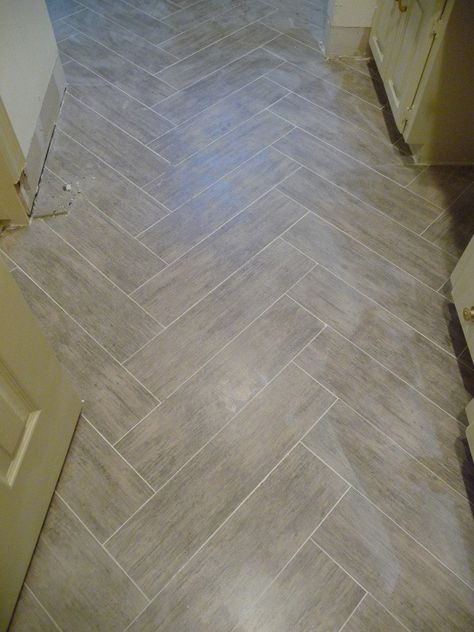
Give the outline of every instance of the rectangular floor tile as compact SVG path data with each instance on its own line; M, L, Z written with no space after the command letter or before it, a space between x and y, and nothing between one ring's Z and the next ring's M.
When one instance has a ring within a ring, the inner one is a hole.
M474 186L470 186L458 199L451 207L442 214L428 229L424 235L425 237L456 257L460 257L462 253L467 246L474 232L474 216L472 212L474 201Z
M5 235L1 242L2 249L67 312L73 317L101 344L119 361L124 360L147 342L160 330L160 325L154 320L67 244L42 220L35 220L30 227Z
M307 542L295 557L257 603L243 619L242 623L235 628L235 632L260 632L267 629L273 632L287 632L291 630L316 630L320 632L328 632L340 629L364 595L364 591L325 554L311 542Z
M163 178L147 187L148 192L155 197L173 211L238 166L291 130L292 126L281 119L268 112L264 111L245 122L232 131L215 141L200 152L169 171Z
M437 290L450 275L456 265L456 258L449 255L430 243L353 196L308 170L302 168L277 188L282 191L321 217L350 235L371 249L436 290Z
M465 419L464 408L474 395L474 373L466 367L460 366L455 358L446 353L391 314L322 268L317 267L297 284L290 292L291 296L318 317L418 390L460 421Z
M72 61L64 66L65 75L68 86L68 93L87 105L126 132L143 143L149 143L169 130L174 126L158 114L103 79L83 66Z
M268 78L291 90L300 96L322 107L372 133L383 140L390 140L390 128L386 110L379 109L376 105L372 105L350 93L289 63L283 63L282 65L268 74Z
M323 141L396 181L403 186L409 184L424 167L415 166L411 156L403 153L397 145L393 145L347 121L320 107L312 104L295 94L290 94L271 107L271 111L281 116L290 122Z
M382 632L406 632L405 628L372 597L367 595L344 627L344 632Z
M421 283L337 229L332 227L318 218L313 214L309 214L285 234L285 238L309 256L359 291L376 301L418 331L441 346L452 354L460 340L459 324L454 321L447 311L447 300L439 294ZM456 336L454 344L452 336Z
M210 291L304 215L305 209L276 192L271 191L236 217L136 291L133 295L137 302L148 310L166 326L201 299Z
M68 18L67 22L78 31L103 45L135 64L151 73L156 73L176 61L175 57L148 42L135 34L103 16L87 9Z
M82 64L119 88L148 106L152 106L174 93L176 90L156 77L81 33L76 33L59 43L60 51Z
M139 239L151 249L169 263L183 255L191 248L298 168L297 164L271 148L268 148L258 154L171 214L146 231Z
M24 585L19 598L13 618L8 628L9 632L57 632L59 629L44 609L39 603L29 588Z
M220 349L269 306L311 268L311 262L296 251L287 251L279 244L265 250L247 263L238 271L136 354L125 366L162 399L168 396ZM161 362L156 362L158 356Z
M62 365L69 371L78 392L84 399L83 412L99 431L110 441L115 442L157 405L158 401L113 359L39 288L18 269L14 274L15 279Z
M415 391L408 385L328 327L296 359L297 364L307 371L317 380L333 392L427 467L460 492L466 494L466 486L474 480L472 466L464 444L464 426Z
M167 211L160 203L135 185L123 177L106 164L68 136L56 130L48 153L47 166L66 183L70 184L74 193L83 193L92 203L126 230L135 235L144 230L166 215Z
M298 445L292 452L195 557L172 581L130 628L134 632L191 629L196 632L212 629L224 632L232 630L242 616L309 536L315 527L334 505L347 488L340 479L302 447Z
M345 190L416 232L420 232L430 224L439 214L439 209L427 201L408 191L394 182L353 159L304 132L297 128L274 146L318 175L331 181Z
M131 292L163 268L165 264L136 239L125 232L94 207L82 195L72 196L66 214L60 214L47 221L52 229L123 290L127 293ZM54 203L48 205L45 198L52 200L64 193L63 183L50 172L43 172L41 191L43 205L54 209ZM120 257L110 257L111 252L120 253Z
M325 8L324 3L319 4L313 4L308 11L301 10L301 5L294 6L290 9L279 9L263 19L262 22L268 26L305 44L319 50L323 39L325 19Z
M47 6L50 17L52 21L59 20L57 19L63 18L81 9L82 5L74 0L47 0Z
M117 444L118 448L141 474L151 481L156 488L162 485L217 432L307 344L318 334L322 327L321 323L287 297L283 297L158 408Z
M53 30L55 37L56 41L59 42L73 34L76 33L76 29L71 25L67 21L68 17L62 18L52 23Z
M70 95L65 95L58 124L59 129L84 146L140 187L168 171L169 165L165 160L82 103Z
M81 0L81 4L99 13L101 13L123 27L154 44L158 44L163 41L176 34L176 30L153 17L149 14L137 9L130 4L121 0Z
M279 462L336 399L295 366L288 367L253 400L190 462L116 533L107 544L107 548L149 597L156 594Z
M163 49L178 57L183 58L193 54L204 47L208 46L272 12L274 9L268 5L250 0L241 0L238 6L232 10L219 15L213 15L211 20L198 25L175 37L170 39L163 43Z
M474 619L474 593L398 527L355 491L351 490L312 537L339 564L368 590L409 629L422 631L445 630L464 632L471 630Z
M275 68L281 63L280 59L261 49L257 49L207 77L161 102L153 109L175 123L181 123L254 80Z
M263 78L261 78L213 105L189 121L165 134L148 146L173 164L180 162L194 153L201 150L207 145L213 141L249 119L287 94L287 90Z
M408 188L412 191L424 197L442 208L446 209L471 185L474 180L474 168L471 166L452 166L434 165L427 168L412 182Z
M337 60L331 61L326 60L322 53L299 42L292 38L285 35L281 36L265 46L267 50L317 77L324 79L364 100L373 105L381 106L385 103L386 99L383 89L373 81L371 77L353 71Z
M138 9L158 19L165 17L180 9L179 2L177 2L166 0L128 0L128 4L135 6Z
M192 3L192 5L183 9L164 19L164 22L178 32L186 31L202 23L218 16L233 9L239 8L242 4L242 0L200 0L202 1ZM255 3L258 6L260 4L257 0Z
M304 443L327 464L372 502L467 583L473 586L474 574L471 563L474 552L474 528L470 503L410 456L339 400L304 439Z
M27 575L27 583L63 631L88 632L94 627L103 631L115 632L126 627L146 605L147 601L130 580L59 498L55 496L51 505Z
M235 33L226 37L165 69L159 73L159 78L180 90L184 88L255 49L265 44L277 36L277 32L259 23L249 25Z
M95 536L101 543L124 523L153 493L151 489L96 431L85 419L81 418L78 423L58 485L57 491Z

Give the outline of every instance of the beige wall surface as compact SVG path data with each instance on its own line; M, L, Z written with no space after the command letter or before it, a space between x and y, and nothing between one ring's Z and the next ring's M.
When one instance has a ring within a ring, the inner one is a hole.
M0 0L0 97L25 158L28 154L48 85L58 54L56 43L44 0Z

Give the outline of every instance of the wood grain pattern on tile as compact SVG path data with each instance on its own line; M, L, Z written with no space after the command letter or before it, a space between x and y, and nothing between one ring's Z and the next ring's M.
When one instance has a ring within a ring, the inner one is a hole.
M2 249L69 314L74 318L101 344L119 361L123 361L147 342L161 329L160 325L155 321L65 242L42 220L36 220L30 227L5 235L1 242Z
M167 586L130 628L132 632L189 629L198 632L211 629L230 631L256 600L259 594L267 587L347 489L345 483L301 446L297 446L179 574Z
M272 190L186 254L133 293L134 299L166 326L177 318L282 233L306 213L305 209L277 192Z
M27 584L64 632L89 632L92 628L113 632L126 627L147 604L145 597L79 521L59 497L54 496L27 575Z
M357 608L344 627L344 632L382 632L406 632L406 628L400 623L371 596L368 594Z
M107 548L149 597L156 594L186 562L323 414L336 399L296 366L289 366L254 399L216 436L107 542ZM288 391L294 396L288 398Z
M414 390L374 360L331 329L327 328L296 359L297 364L396 442L429 469L460 492L466 494L466 487L473 479L472 466L464 440L464 426Z
M457 257L460 257L474 233L474 217L472 211L474 203L474 186L470 186L447 210L442 213L436 221L428 228L424 234L426 238Z
M168 396L228 342L275 301L312 267L312 262L295 250L285 249L281 243L271 246L255 257L142 349L126 363L127 368L144 384L161 399ZM158 356L161 362L156 362Z
M21 593L11 622L8 628L9 632L57 632L59 629L52 619L40 604L26 585L24 585Z
M156 488L161 486L275 376L322 328L323 324L286 297L282 298L234 340L204 367L118 443L117 448L134 467Z
M159 402L121 366L38 287L18 269L14 274L15 279L61 363L68 370L79 393L84 399L83 412L98 430L110 441L115 442L156 406Z
M409 629L429 632L436 629L464 632L471 630L474 620L474 592L451 573L409 536L354 490L350 490L313 536L314 540L353 577L359 582Z

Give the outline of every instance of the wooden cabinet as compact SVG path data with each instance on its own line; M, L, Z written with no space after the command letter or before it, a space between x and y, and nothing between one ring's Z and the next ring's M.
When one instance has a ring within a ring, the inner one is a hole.
M474 104L474 76L472 62L474 47L472 34L474 27L474 4L469 0L380 0L375 13L370 39L370 46L387 94L388 100L398 128L411 148L417 162L425 164L472 164L474 160L474 127L466 115L467 110L471 111Z

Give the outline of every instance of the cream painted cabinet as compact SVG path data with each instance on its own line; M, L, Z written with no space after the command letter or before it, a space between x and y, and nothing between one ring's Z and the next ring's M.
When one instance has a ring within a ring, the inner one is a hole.
M0 416L0 632L6 630L25 576L29 563L79 416L81 403L69 382L69 378L59 363L13 279L4 264L0 261Z

